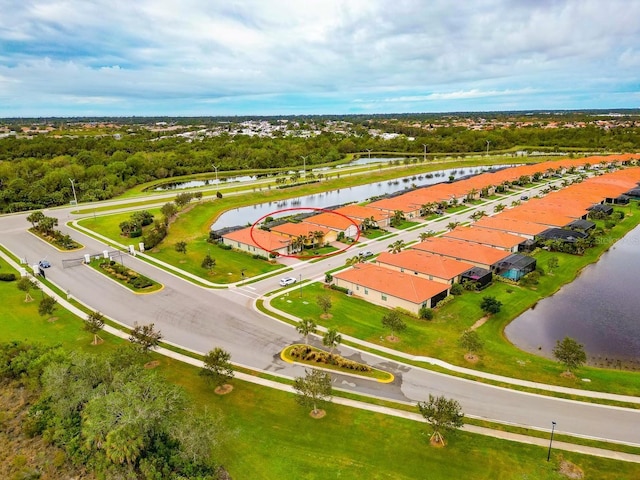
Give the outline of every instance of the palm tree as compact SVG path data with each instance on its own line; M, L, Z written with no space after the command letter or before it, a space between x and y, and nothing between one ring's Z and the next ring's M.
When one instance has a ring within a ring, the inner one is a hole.
M345 263L346 263L347 266L353 266L364 261L363 257L361 256L356 255L356 256L348 258Z
M311 233L313 237L312 239L314 242L314 247L318 245L316 244L322 243L321 241L323 240L324 236L324 232L317 230L312 232Z
M305 344L308 344L308 338L309 334L313 334L316 333L317 324L313 320L309 319L304 319L300 321L296 327L297 332L303 336L305 340Z
M403 222L405 219L404 213L400 210L396 210L393 212L393 216L391 221L392 225L396 226L397 225Z
M341 335L340 335L336 329L328 329L323 337L323 345L324 345L330 348L330 356L333 356L333 351L336 346L341 343L342 339Z
M474 188L472 188L468 193L466 198L467 198L468 201L475 200L477 193L478 195L478 190Z
M447 228L448 230L452 230L455 229L459 224L460 226L460 222L450 222L447 224Z
M399 253L404 247L406 243L402 240L398 240L393 243L389 245L388 246L389 252L393 254Z
M501 203L500 203L496 205L495 205L493 210L494 210L495 214L496 213L503 211L506 207L507 206Z
M428 238L435 236L436 232L432 230L428 230L430 231L420 233L419 235L419 239L422 241L424 241Z
M476 221L483 217L487 215L485 210L478 210L480 211L475 211L471 216L471 218L475 221Z
M292 243L297 247L299 252L303 251L304 249L305 244L307 240L307 237L303 235L298 235L300 236L296 237Z
M373 216L365 218L364 218L360 226L362 231L364 232L371 228L375 227L375 221Z

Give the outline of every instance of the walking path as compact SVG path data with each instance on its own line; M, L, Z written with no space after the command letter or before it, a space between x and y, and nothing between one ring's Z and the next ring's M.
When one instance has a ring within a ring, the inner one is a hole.
M640 455L614 451L593 447L572 444L567 442L555 441L552 448L628 462L640 463ZM417 413L373 404L361 401L340 397L333 397L332 403L382 414L394 416L414 421L424 422L423 417ZM468 432L516 442L546 447L548 444L546 439L507 432L471 425L464 425L463 430ZM235 372L235 378L258 385L291 393L295 393L292 386L272 380L266 379L240 372ZM43 292L57 300L60 305L81 319L85 319L87 314L57 294L45 284L38 282ZM162 347L155 350L160 354L197 367L203 367L203 362L192 357ZM113 335L127 340L129 335L123 331L105 324L104 330ZM18 271L21 267L9 256L0 250L0 256ZM369 344L373 348L385 350L396 355L401 353L375 345ZM273 376L278 376L273 372L258 371ZM403 354L404 357L411 357L415 359L428 357L416 357ZM296 318L284 313L279 313L293 319ZM640 399L629 397L639 403ZM456 369L465 370L459 367L449 366ZM358 340L349 337L345 337L352 341ZM434 359L429 359L435 362L444 363ZM469 371L476 375L481 372ZM185 348L178 345L171 345L176 347ZM193 351L194 355L202 353ZM584 391L577 391L584 395ZM357 341L363 344L368 342ZM547 385L541 387L553 387ZM585 392L589 393L600 393L598 392ZM238 365L247 368L251 367ZM109 319L117 323L114 319Z

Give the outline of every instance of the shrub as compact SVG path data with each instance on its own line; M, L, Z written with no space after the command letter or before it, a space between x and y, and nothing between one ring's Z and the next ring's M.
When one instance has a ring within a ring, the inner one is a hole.
M453 301L456 298L452 295L450 295L441 300L436 304L436 308L438 308L443 306Z
M434 310L430 308L424 307L422 307L419 312L419 317L422 319L431 321L434 317Z
M335 285L331 285L330 288L337 291L347 294L349 293L349 289Z
M227 244L222 243L218 243L217 246L222 249L225 250L232 250L232 246Z
M463 294L464 292L464 287L459 283L455 283L451 286L450 291L451 295L455 295L458 296Z
M13 273L0 273L0 281L8 282L15 281L16 279L16 275Z
M266 256L258 254L255 254L251 256L254 259L265 260L265 261L269 259Z

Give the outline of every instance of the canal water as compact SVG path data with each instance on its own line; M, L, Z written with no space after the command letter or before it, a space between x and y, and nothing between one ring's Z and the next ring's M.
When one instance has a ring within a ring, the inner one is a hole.
M477 166L472 167L442 170L426 174L414 175L396 179L335 190L283 200L270 202L243 207L223 213L212 226L213 230L252 223L264 216L282 209L298 207L307 207L324 208L354 202L361 202L374 197L391 193L395 193L409 188L414 184L418 186L425 186L443 182L448 180L450 176L457 178L476 174L486 171L496 170L506 166Z
M619 367L640 368L640 295L636 289L640 267L640 225L630 232L603 254L598 262L585 268L577 279L552 296L542 300L534 307L517 318L506 328L505 333L510 341L524 350L552 357L552 350L558 340L568 336L583 344L590 364L606 367Z

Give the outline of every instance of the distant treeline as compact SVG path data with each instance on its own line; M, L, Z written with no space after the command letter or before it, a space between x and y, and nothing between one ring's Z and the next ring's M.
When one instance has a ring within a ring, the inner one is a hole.
M640 146L640 127L615 127L606 129L591 125L581 128L551 128L536 127L483 130L471 130L461 127L420 128L410 122L385 120L369 116L366 122L356 125L347 133L324 133L306 138L280 135L273 138L224 134L192 140L181 137L162 138L166 133L152 132L144 128L123 129L120 138L109 135L100 136L56 137L48 135L37 135L32 138L0 138L0 211L11 212L43 208L68 203L73 197L70 178L74 180L78 201L85 202L111 198L136 185L154 180L212 171L214 163L220 172L244 169L262 169L301 166L301 156L305 156L307 166L339 161L348 153L371 151L423 154L425 145L430 154L485 152L488 140L492 152L511 149L519 145L526 145L553 150L573 148L595 151L631 152ZM370 128L403 135L389 139L369 134Z

